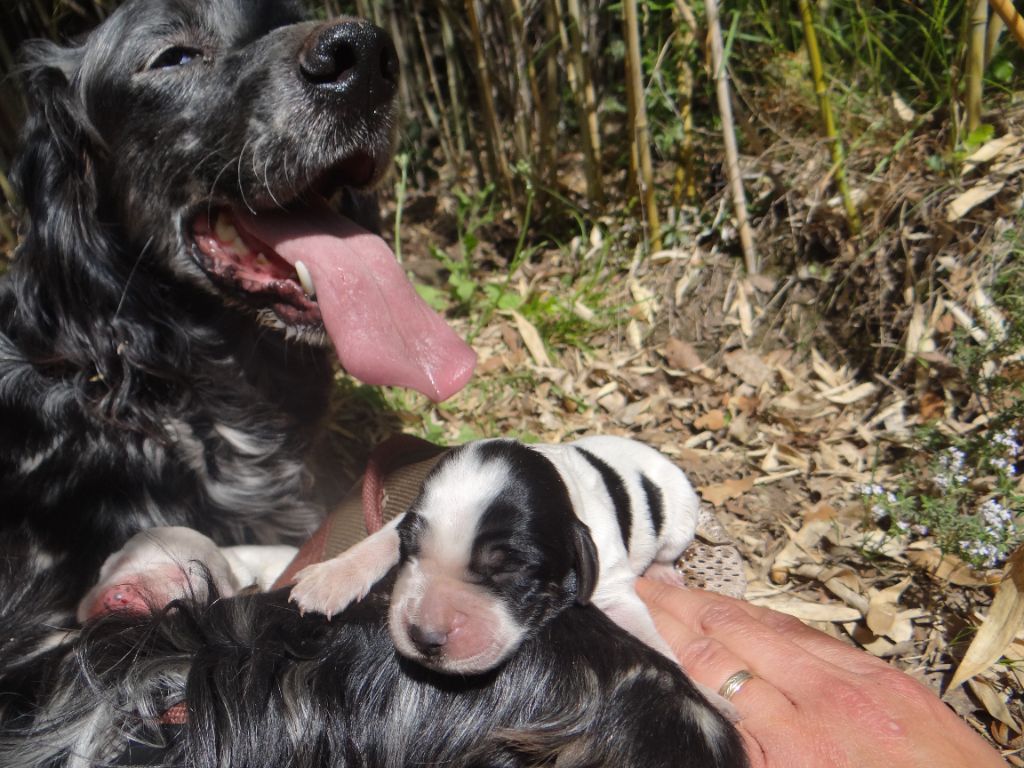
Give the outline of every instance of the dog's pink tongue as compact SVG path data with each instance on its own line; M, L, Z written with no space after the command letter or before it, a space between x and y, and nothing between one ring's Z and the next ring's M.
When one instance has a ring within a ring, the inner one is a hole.
M476 363L476 353L418 296L387 244L380 238L330 210L320 209L298 213L262 213L234 212L238 225L268 246L291 265L302 260L312 276L323 323L337 351L340 362L349 373L367 384L411 387L439 403L459 391L469 380Z

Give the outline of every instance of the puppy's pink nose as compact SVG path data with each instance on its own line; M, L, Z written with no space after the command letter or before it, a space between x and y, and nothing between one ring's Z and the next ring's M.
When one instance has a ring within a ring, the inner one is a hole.
M439 655L443 649L448 639L448 634L442 631L433 629L427 629L415 624L411 624L408 631L410 639L420 653L428 657L433 657Z
M114 585L106 590L99 596L89 612L90 617L109 612L122 611L139 614L147 614L151 612L152 608L145 595L136 587L130 584Z

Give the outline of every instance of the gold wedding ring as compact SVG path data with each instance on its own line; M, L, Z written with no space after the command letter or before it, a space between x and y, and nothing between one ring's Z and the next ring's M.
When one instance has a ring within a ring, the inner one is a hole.
M752 673L745 669L741 669L728 677L721 686L718 692L721 697L727 700L731 700L741 689L746 683L754 677Z

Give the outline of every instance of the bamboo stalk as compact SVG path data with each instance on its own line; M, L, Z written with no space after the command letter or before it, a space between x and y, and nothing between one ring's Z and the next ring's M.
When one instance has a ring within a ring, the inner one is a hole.
M525 51L525 34L522 8L518 0L504 0L509 4L499 15L506 24L507 35L511 46L511 54L514 65L508 69L512 80L510 92L517 105L516 111L522 117L513 122L512 131L514 144L519 158L529 161L531 156L530 145L530 126L535 112L531 105L532 98L529 92L529 64Z
M966 90L965 97L966 127L969 134L980 126L981 120L985 45L987 36L988 4L987 0L974 0L971 12L967 51Z
M1008 30L1014 38L1019 46L1024 48L1024 20L1016 10L1011 0L989 0L991 7L999 16L1005 24Z
M826 139L830 147L833 165L833 170L843 203L851 233L855 235L860 232L860 221L858 212L849 189L845 165L845 155L842 142L837 132L825 79L813 18L809 0L798 0L815 91L823 123Z
M410 74L417 84L416 90L420 95L426 91L421 82L422 73L419 67L405 67L404 76L399 78L399 103L402 109L402 114L410 114L413 103L413 99L410 89ZM406 36L402 32L393 4L387 18L389 29L398 58L398 62L406 62L410 61L407 51Z
M601 166L601 145L595 92L584 52L579 0L568 0L566 9L569 23L559 25L560 39L566 58L567 76L573 93L581 135L583 140L584 169L590 201L599 205L604 202L603 176ZM559 1L559 18L565 18Z
M636 153L638 164L641 198L644 204L650 242L652 250L656 251L661 249L660 223L654 184L649 132L644 94L639 37L639 27L636 0L624 0L623 8L629 66L628 79L630 86L631 101L629 108L632 118L632 142L636 148Z
M464 88L459 69L456 65L459 60L455 36L450 19L451 10L447 2L441 4L441 15L440 20L446 67L446 79L448 84L449 108L453 117L452 121L455 134L455 141L457 152L460 158L464 157L467 152L469 127L462 108Z
M371 6L372 4L370 0L355 0L356 13L359 16L366 19L373 20L372 10Z
M987 69L1003 34L1006 30L1006 26L1001 17L997 15L990 15L988 25L985 44L984 63L984 68Z
M679 101L678 107L683 134L679 147L679 160L676 170L673 188L673 203L678 208L685 202L693 201L696 197L696 185L694 165L692 104L694 77L693 70L689 62L689 57L694 45L697 24L695 15L684 0L676 0L674 9L676 32L675 41L678 63L676 82Z
M484 50L475 0L465 0L465 7L472 40L475 64L475 71L482 99L482 107L485 124L484 136L494 179L501 184L508 200L514 200L514 192L511 171L505 156L501 133L493 98L491 77Z
M726 157L726 165L731 191L734 210L746 267L748 274L756 274L759 270L758 259L748 218L745 194L738 159L738 150L735 133L729 85L727 79L724 58L724 49L717 0L706 0L705 7L711 45L712 63L716 88L716 96L723 128L723 140Z
M452 129L448 119L448 111L442 107L444 101L436 68L434 65L430 42L427 37L423 22L422 0L416 0L414 7L414 20L430 87L437 109L424 94L420 101L428 117L438 134L442 152L445 156L446 161L456 173L460 172L462 157L454 150Z
M543 48L544 58L544 87L539 128L541 162L547 189L556 189L558 176L557 155L557 129L559 114L559 70L556 41L559 35L558 9L556 2L547 2L543 5L546 42ZM542 198L542 203L546 203L546 198Z

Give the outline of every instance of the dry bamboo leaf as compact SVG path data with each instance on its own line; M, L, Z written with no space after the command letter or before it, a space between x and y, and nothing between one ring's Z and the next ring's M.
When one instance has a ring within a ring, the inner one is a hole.
M640 324L635 318L632 318L627 325L626 332L627 340L633 350L639 351L644 347L643 337L643 332L641 331Z
M512 315L521 339L537 365L548 367L552 365L541 337L535 326L518 312L512 311Z
M716 431L723 428L726 423L724 412L720 409L715 409L697 418L693 423L698 429Z
M1020 143L1022 137L1015 134L1007 134L1001 137L995 138L985 143L964 160L965 171L976 165L990 161L1002 154L1008 149L1014 148L1016 144Z
M822 393L823 396L832 403L843 405L849 405L871 396L877 391L878 387L874 384L870 382L865 382L850 389L846 389L839 391L831 391Z
M842 623L860 620L861 616L859 612L841 603L816 603L789 596L763 597L750 600L754 604L772 609L795 617L805 621L817 621Z
M977 343L984 344L988 339L988 333L983 329L978 327L968 313L953 302L946 302L949 310L956 322L966 330Z
M925 314L923 305L919 303L915 303L913 308L911 317L907 327L904 355L904 359L908 360L918 355L922 351L922 344L926 336Z
M891 94L891 101L895 112L897 116L903 123L912 123L916 117L916 113L898 93L894 91Z
M1003 189L1004 183L993 184L980 184L957 196L948 206L946 218L947 222L956 222L974 208L990 199Z
M897 617L901 612L898 602L901 595L912 579L908 576L898 583L882 590L869 589L870 599L868 611L865 617L867 625L875 635L886 636L895 641L899 641L892 633L897 627ZM910 622L908 618L905 622L906 626L898 630L900 637L909 637Z
M970 301L974 306L982 323L995 339L1000 342L1006 339L1007 331L1007 322L1001 311L994 303L976 279L974 289L970 296Z
M996 691L988 681L970 678L967 682L971 690L990 715L1015 731L1019 731L1021 725L1016 722L1006 703L1005 699Z
M811 349L811 364L814 371L822 381L826 383L830 388L837 388L842 386L846 381L846 376L840 371L835 369L827 363L815 347Z
M654 324L655 314L658 308L656 297L652 291L641 283L634 277L630 277L628 281L628 286L635 303L635 309L641 313L643 319L649 324Z
M907 559L916 566L929 573L938 580L945 581L958 586L977 587L984 586L990 582L975 574L964 562L952 555L943 555L939 549L933 546L920 542L911 546L906 553Z
M741 331L743 335L749 338L753 332L753 314L748 294L750 290L746 281L739 281L736 285L736 293L732 308L737 312Z
M745 383L757 389L772 379L773 371L761 359L757 354L740 349L725 354L723 360L727 369Z
M705 366L693 345L688 342L673 337L666 341L664 355L668 366L673 369L695 371L702 370Z
M749 491L754 485L754 476L742 478L731 479L719 484L708 486L702 486L697 488L700 495L706 500L715 506L720 506L727 500L738 497Z
M884 636L875 635L869 628L860 623L850 622L843 625L850 637L866 651L877 657L885 657L889 656L895 644Z
M948 687L953 688L980 673L997 661L1012 641L1024 622L1024 546L1018 548L1010 558L1007 569L994 597L989 613L971 643Z

